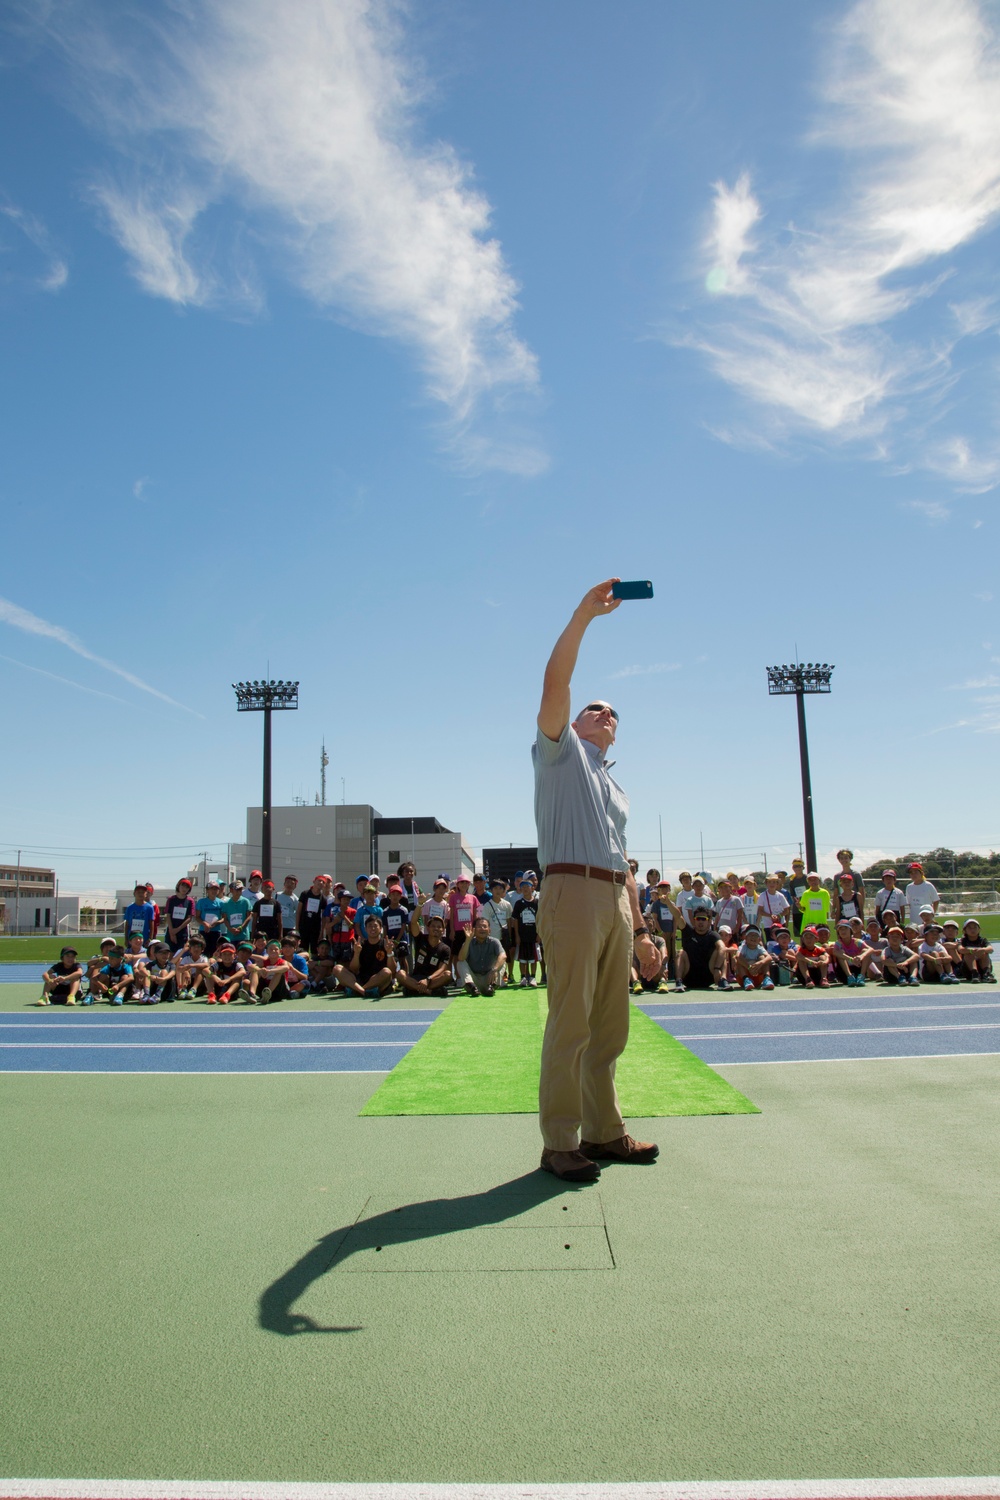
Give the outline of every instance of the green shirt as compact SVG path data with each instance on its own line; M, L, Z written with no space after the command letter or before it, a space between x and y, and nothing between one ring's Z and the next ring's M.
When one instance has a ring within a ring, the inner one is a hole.
M249 933L249 925L246 921L252 913L254 904L244 896L238 899L227 899L222 904L222 909L231 935L235 937L239 932L242 936Z
M806 888L799 897L800 908L804 926L817 926L829 923L831 904L830 892L823 887L816 891Z

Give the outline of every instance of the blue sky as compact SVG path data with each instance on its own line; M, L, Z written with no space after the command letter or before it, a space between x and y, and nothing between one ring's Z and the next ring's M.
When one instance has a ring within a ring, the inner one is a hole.
M656 596L591 627L576 680L579 702L600 693L621 711L617 771L632 797L631 843L641 859L678 869L704 844L708 868L790 856L802 832L793 708L766 695L765 665L799 658L836 662L832 697L809 703L819 849L999 845L1000 632L995 617L995 489L1000 477L997 221L1000 214L1000 12L965 0L615 6L572 0L483 6L444 0L402 8L345 0L205 0L177 5L25 0L9 9L0 45L0 280L3 563L0 585L0 678L15 708L5 740L5 847L52 851L64 888L84 890L179 874L196 852L242 837L244 808L259 797L259 720L236 714L230 682L265 674L301 680L301 710L276 722L275 800L316 792L320 737L327 736L331 790L394 815L433 813L476 845L533 841L529 748L546 654L581 593L605 575L653 578Z

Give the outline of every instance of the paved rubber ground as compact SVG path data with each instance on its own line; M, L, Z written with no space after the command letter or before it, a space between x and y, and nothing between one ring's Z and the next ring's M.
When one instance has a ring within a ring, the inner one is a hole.
M537 1128L529 1117L358 1119L358 1109L381 1075L191 1076L8 1075L0 1077L0 1256L1 1474L33 1477L545 1483L996 1474L1000 1367L995 1355L1000 1268L991 1252L1000 1204L1000 1065L990 1057L721 1069L762 1106L762 1115L633 1122L636 1133L658 1135L663 1153L655 1167L606 1169L598 1186L569 1194L537 1168Z

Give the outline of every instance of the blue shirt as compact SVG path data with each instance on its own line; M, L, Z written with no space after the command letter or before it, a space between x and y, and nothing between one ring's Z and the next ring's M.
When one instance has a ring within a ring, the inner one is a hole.
M124 914L126 939L136 932L141 932L144 944L148 942L151 935L152 927L155 915L155 909L152 903L132 903L125 908Z
M543 871L550 863L574 863L621 871L628 870L624 832L630 803L622 788L609 776L602 749L579 737L572 725L567 723L558 741L549 740L539 728L532 750L535 778L535 814L538 837L539 862Z

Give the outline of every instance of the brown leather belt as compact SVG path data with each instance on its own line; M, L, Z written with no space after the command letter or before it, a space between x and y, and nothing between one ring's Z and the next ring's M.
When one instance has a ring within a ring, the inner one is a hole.
M626 881L626 872L580 864L568 863L553 863L546 866L545 871L546 876L556 874L571 874L589 878L594 878L615 884L624 885Z

